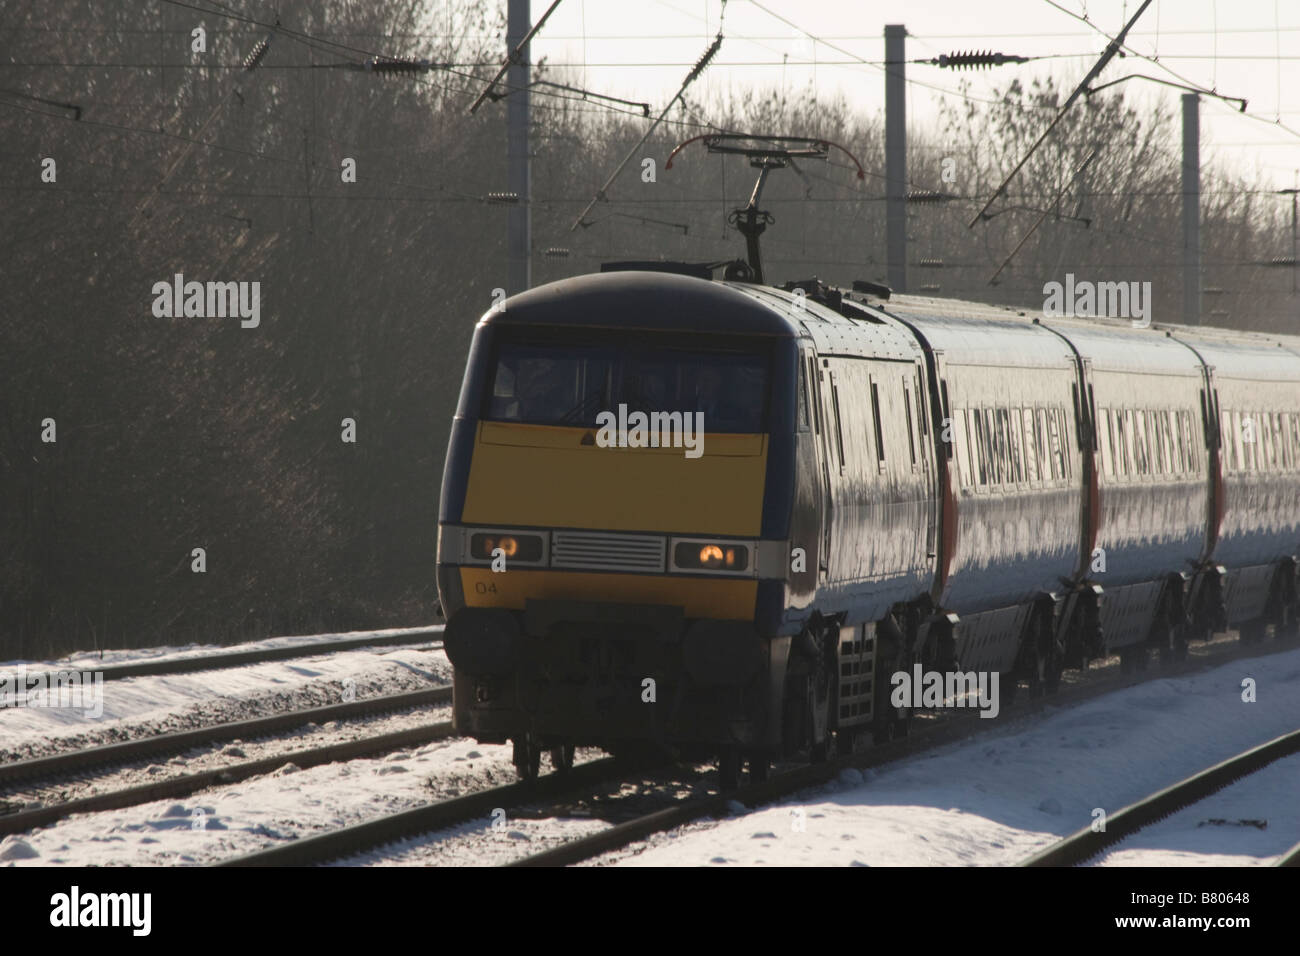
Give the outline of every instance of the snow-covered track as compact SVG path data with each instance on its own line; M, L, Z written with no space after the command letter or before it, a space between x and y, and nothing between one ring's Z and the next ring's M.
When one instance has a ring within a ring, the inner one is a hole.
M372 756L451 737L454 731L450 722L439 722L312 748L279 753L271 756L199 772L190 773L138 786L120 789L0 816L0 836L23 833L38 827L45 826L75 814L99 812L139 805L153 801L187 796L212 786L230 784L272 772L288 764L304 769L324 764Z
M106 681L126 678L195 672L236 667L265 662L295 659L364 648L416 645L430 643L440 647L443 625L422 628L410 628L397 631L365 632L360 636L310 642L260 649L192 655L138 661L87 669L79 664L78 669L92 670ZM48 671L43 675L49 682L59 671ZM29 676L35 680L36 673Z
M535 780L496 787L383 816L377 819L285 843L221 862L219 866L308 866L336 860L391 843L433 832L480 817L488 818L494 809L534 803L541 797L563 798L583 793L598 784L618 777L619 767L612 757L576 766L567 773L555 774Z
M559 847L513 861L512 865L567 865L587 860L658 833L712 815L724 815L737 804L756 806L772 803L803 790L832 782L845 768L866 769L915 755L936 746L1003 729L1006 723L979 719L977 710L948 710L937 718L918 721L909 737L825 763L800 767L774 775L769 781L726 793L706 793L613 825L593 835L572 840ZM429 834L477 818L487 819L495 808L503 808L511 820L518 816L512 808L528 806L530 818L537 819L539 798L549 798L563 807L590 794L591 788L624 776L616 764L604 759L577 767L568 775L553 774L527 784L512 784L392 814L361 824L300 839L223 862L227 866L304 866L340 860L383 846ZM1090 673L1079 682L1061 686L1059 694L1035 698L1023 697L1005 711L1008 719L1023 719L1047 710L1081 703L1126 687L1219 666L1231 659L1283 652L1281 641L1269 649L1243 648L1233 641L1228 646L1146 674Z
M1184 808L1203 800L1228 785L1249 776L1275 761L1300 752L1300 729L1283 735L1209 767L1122 809L1106 818L1104 830L1098 831L1089 826L1057 842L1022 862L1021 866L1074 866L1086 862L1122 840Z
M162 752L182 752L192 747L230 740L248 740L315 723L447 703L451 702L452 688L448 686L359 699L354 701L291 711L262 717L157 735L122 742L0 764L0 785L20 780L35 780L70 773L105 764L126 762Z

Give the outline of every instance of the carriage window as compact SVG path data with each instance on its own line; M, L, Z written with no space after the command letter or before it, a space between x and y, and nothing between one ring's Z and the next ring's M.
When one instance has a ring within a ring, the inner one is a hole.
M1105 436L1099 436L1100 443L1103 474L1107 477L1112 477L1114 473L1113 468L1113 434L1110 417L1110 410L1106 408L1099 409L1097 425L1099 429L1105 428Z
M841 474L845 472L846 463L842 430L842 424L837 381L833 371L830 377L835 417L835 430Z
M880 411L878 384L873 380L870 384L870 388L878 462L883 462L885 458L885 452L883 442L883 432ZM910 412L909 414L909 429L910 427Z
M1277 412L1270 415L1270 456L1271 466L1274 471L1280 471L1283 463L1282 442L1282 436L1280 424L1280 416Z
M1269 412L1262 412L1255 416L1255 467L1261 471L1269 471Z
M1292 464L1289 427L1289 413L1278 413L1275 417L1279 456L1279 468L1284 471L1289 471Z
M1061 442L1061 459L1060 464L1063 477L1068 479L1072 477L1072 462L1069 445L1064 441ZM1062 436L1066 435L1069 424L1069 413L1062 407L1058 412L1061 424L1060 426Z
M1122 464L1125 476L1132 476L1136 474L1133 444L1133 421L1131 409L1123 409L1119 421L1119 439Z
M985 421L982 409L970 409L970 417L972 428L972 432L975 437L974 448L974 456L979 486L986 486L989 482L989 472L988 437L985 430Z
M1240 437L1237 442L1240 462L1238 468L1242 471L1251 470L1254 464L1254 446L1257 435L1252 416L1248 413L1239 413L1233 412L1235 430Z
M1168 461L1167 452L1167 444L1164 429L1164 412L1159 410L1153 410L1150 415L1156 474L1165 475L1172 471Z
M1182 415L1181 411L1174 410L1171 415L1170 425L1177 471L1181 475L1187 473L1188 469L1185 433L1183 432Z
M1057 480L1064 476L1061 452L1062 452L1062 443L1057 413L1057 409L1048 409L1047 419L1048 437L1052 480Z
M1300 429L1296 429L1300 421L1288 411L1287 414L1282 416L1287 435L1287 447L1288 451L1287 466L1287 471L1295 471L1297 464L1297 457L1300 457Z
M1002 450L997 429L997 418L995 409L985 409L983 413L985 420L985 427L989 465L988 473L990 486L1000 484L1002 480L1001 458Z
M1045 482L1050 481L1052 477L1047 433L1046 414L1044 408L1036 408L1035 413L1035 445L1039 466L1040 479Z
M1009 412L1009 416L1007 433L1009 438L1009 449L1011 458L1012 474L1012 480L1018 484L1025 481L1025 474L1022 453L1022 440L1023 434L1021 412L1019 408L1012 408Z
M1147 428L1147 413L1143 410L1139 409L1134 411L1133 434L1136 472L1140 477L1150 474L1150 467L1148 455Z
M1177 410L1173 410L1170 414L1169 426L1170 430L1170 437L1173 444L1174 466L1177 473L1181 475L1187 472L1186 449L1182 429L1181 413Z
M963 451L954 457L960 476L960 483L962 488L969 488L974 482L971 455L971 447L972 437L968 431L966 413L965 409L959 409L955 414L951 422L951 431L950 436L954 444Z
M903 391L908 434L908 447L912 465L916 465L915 437L913 427L910 389L904 379L904 384Z
M1035 484L1040 480L1039 461L1036 451L1036 446L1034 430L1034 409L1026 408L1020 411L1020 423L1023 439L1023 445L1025 453L1025 480L1031 484Z
M802 432L808 431L810 426L809 419L806 373L803 361L797 362L798 370L797 397L797 414L798 430Z
M822 411L819 399L819 394L815 384L818 380L817 375L816 360L814 356L808 355L808 362L809 374L807 384L813 410L813 422L816 433L820 435L822 431Z
M996 483L1001 484L1010 481L1010 468L1006 430L1006 411L999 409L992 409L991 416Z

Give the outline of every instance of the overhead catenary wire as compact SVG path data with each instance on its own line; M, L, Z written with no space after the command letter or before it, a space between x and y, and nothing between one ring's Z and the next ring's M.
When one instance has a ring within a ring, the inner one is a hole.
M189 141L193 142L197 145L205 148L226 149L236 153L242 153L252 156L260 156L260 154L246 150L234 149L215 143L201 142L202 136L196 137L183 137L172 134L172 138L182 141ZM718 128L710 123L706 121L693 124L688 124L681 120L676 120L669 118L664 118L665 125L669 124L687 126L693 125L697 128ZM275 159L280 162L286 162L297 165L301 160L297 157L291 159L266 156L265 158ZM459 93L463 93L467 95L472 95L472 90L460 89L453 86L448 86L443 89L451 89ZM148 129L140 129L136 131L156 135L160 134L158 130ZM1225 190L1223 194L1246 194L1247 191L1239 191ZM873 197L861 196L853 197L864 202L872 201ZM279 65L274 65L262 64L258 69L274 68ZM38 110L30 110L29 112L45 115L54 115ZM573 202L582 200L564 199L557 199L556 202ZM365 197L368 199L373 198L379 200L390 198L376 195L372 197ZM465 197L465 201L480 201L475 197ZM1160 195L1157 193L1134 193L1134 195ZM810 201L832 201L825 199L815 198ZM248 31L250 35L255 35L255 31ZM597 112L597 110L581 111L582 112ZM169 64L168 69L172 68L175 64ZM400 197L390 197L396 201ZM559 108L563 109L568 107L561 105ZM710 65L719 65L717 61ZM846 188L840 186L836 184L837 188ZM17 104L3 104L6 105L12 105L17 106ZM552 200L541 200L544 202L548 202ZM630 200L633 202L639 202L639 200ZM69 117L57 117L66 119ZM414 186L419 184L409 184ZM1262 193L1268 191L1258 191ZM237 64L231 67L237 67ZM118 127L122 129L127 127ZM476 81L481 82L481 79ZM1211 194L1207 192L1207 195Z
M723 35L720 29L713 42L683 81L682 85L672 99L634 147L630 150L571 225L569 231L572 232L584 224L585 217L597 203L606 197L606 193L618 176L662 122L672 108L681 98L687 89L707 67L722 45Z
M968 223L968 228L974 227L1002 193L1008 183L1018 174L1030 157L1046 139L1081 95L1085 93L1089 85L1104 69L1119 51L1128 32L1150 5L1153 0L1143 0L1142 5L1125 25L1118 37L1110 42L1101 56L1060 108L1050 123L1035 142L1001 183L978 214Z
M1169 67L1164 62L1169 56L1152 57L1120 41L1119 46L1125 51L1155 65L1180 82L1203 90L1205 88ZM1085 24L1098 33L1112 42L1116 42L1107 33L1086 17L1078 14L1062 6L1054 0L1043 0L1048 4L1063 13ZM1239 113L1256 121L1279 128L1300 139L1300 130L1282 123L1242 109ZM1218 94L1212 90L1207 91L1217 98ZM1213 32L1216 36L1220 31L1216 28Z

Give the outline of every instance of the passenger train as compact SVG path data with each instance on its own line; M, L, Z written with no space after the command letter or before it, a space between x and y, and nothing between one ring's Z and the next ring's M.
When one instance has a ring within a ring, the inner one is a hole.
M777 288L661 268L667 271L616 270L557 281L509 298L477 323L450 438L441 497L437 567L458 729L482 741L511 742L521 776L536 776L544 749L559 770L570 766L575 745L618 750L648 743L717 754L724 786L735 786L745 761L760 780L777 754L807 751L816 759L861 739L886 740L906 732L911 712L890 702L890 675L913 668L999 673L1004 701L1023 680L1033 694L1055 690L1062 671L1117 652L1126 669L1145 667L1151 653L1177 659L1191 640L1236 627L1245 641L1295 632L1300 541L1300 340L1260 334L1047 316L1027 310L904 295L865 282L837 290L813 280ZM641 440L603 441L601 424L621 407L655 424ZM702 414L697 457L669 439L670 424Z

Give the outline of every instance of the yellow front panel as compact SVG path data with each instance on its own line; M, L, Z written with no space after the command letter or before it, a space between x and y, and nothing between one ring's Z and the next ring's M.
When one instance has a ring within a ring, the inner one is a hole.
M467 607L499 607L523 611L527 599L666 605L683 607L685 616L735 620L752 620L758 583L752 579L732 580L720 578L688 578L663 575L613 574L542 570L512 570L498 574L487 568L461 567L462 585Z
M596 429L481 422L475 445L463 513L465 523L480 524L728 535L757 537L760 533L767 454L767 435L704 434L701 458L686 458L682 448L623 448L581 444Z

